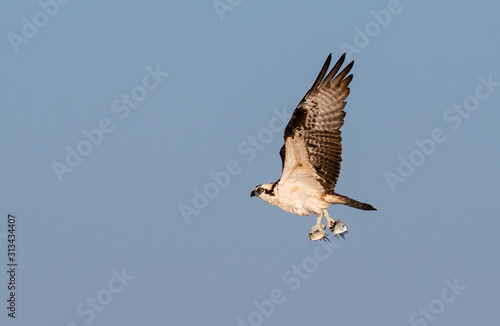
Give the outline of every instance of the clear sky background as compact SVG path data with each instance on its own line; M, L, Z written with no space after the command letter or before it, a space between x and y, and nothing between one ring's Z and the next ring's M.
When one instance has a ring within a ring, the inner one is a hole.
M500 317L499 165L500 83L500 4L496 1L261 1L208 1L3 1L0 7L0 99L0 324L5 325L394 325L496 325ZM296 217L249 195L255 185L278 180L282 168L279 156L284 125L316 76L329 52L335 60L346 50L355 62L343 129L343 164L336 192L376 206L378 212L365 212L346 207L330 207L330 214L346 223L350 231L345 240L333 239L329 247L307 239L316 217ZM7 219L9 212L16 217L16 319L8 317Z

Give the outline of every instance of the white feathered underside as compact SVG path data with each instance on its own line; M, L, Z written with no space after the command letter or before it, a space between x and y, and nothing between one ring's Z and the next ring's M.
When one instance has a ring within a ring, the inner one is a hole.
M274 190L276 194L273 204L288 212L299 215L309 215L312 213L321 214L321 210L328 207L329 203L324 199L324 189L317 179L317 174L313 166L309 163L307 150L302 139L289 137L285 143L287 150L283 173L279 182Z

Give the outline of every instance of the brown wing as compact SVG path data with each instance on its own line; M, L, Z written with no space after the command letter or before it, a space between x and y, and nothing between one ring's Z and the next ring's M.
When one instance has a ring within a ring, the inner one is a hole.
M346 54L344 53L326 76L331 60L331 53L328 57L313 85L296 108L284 132L285 145L280 152L283 165L282 178L284 174L291 175L296 167L303 165L295 159L287 161L286 152L298 152L298 148L287 148L299 144L304 144L307 151L308 160L317 174L316 178L326 191L333 191L340 172L341 154L342 150L340 129L344 122L344 108L346 104L345 100L349 94L350 90L348 86L352 79L353 75L347 76L355 61L350 62L339 74L340 68L344 62ZM287 167L288 161L293 162L293 166Z

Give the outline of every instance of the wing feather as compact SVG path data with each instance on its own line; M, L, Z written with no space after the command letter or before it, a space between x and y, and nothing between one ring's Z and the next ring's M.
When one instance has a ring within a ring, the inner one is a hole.
M342 157L341 134L340 129L344 123L346 99L350 92L349 85L354 75L348 75L353 66L354 60L338 73L344 62L346 54L344 53L327 75L327 73L331 60L331 53L327 58L318 76L309 90L296 108L284 132L285 145L281 148L280 153L282 160L282 174L279 182L286 182L290 177L299 178L304 178L304 171L310 170L316 173L314 177L326 191L333 191L340 172Z

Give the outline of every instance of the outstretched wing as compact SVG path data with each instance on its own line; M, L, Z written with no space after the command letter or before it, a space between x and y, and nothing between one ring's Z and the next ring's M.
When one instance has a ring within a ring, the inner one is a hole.
M341 67L345 59L345 52L327 75L331 60L331 53L328 57L313 85L296 108L284 132L285 144L280 151L282 162L282 173L279 183L283 184L290 180L300 183L309 183L314 179L321 184L325 191L333 191L340 172L341 154L342 150L340 129L344 122L346 99L350 92L349 85L354 75L347 76L355 61L350 63L339 73Z

